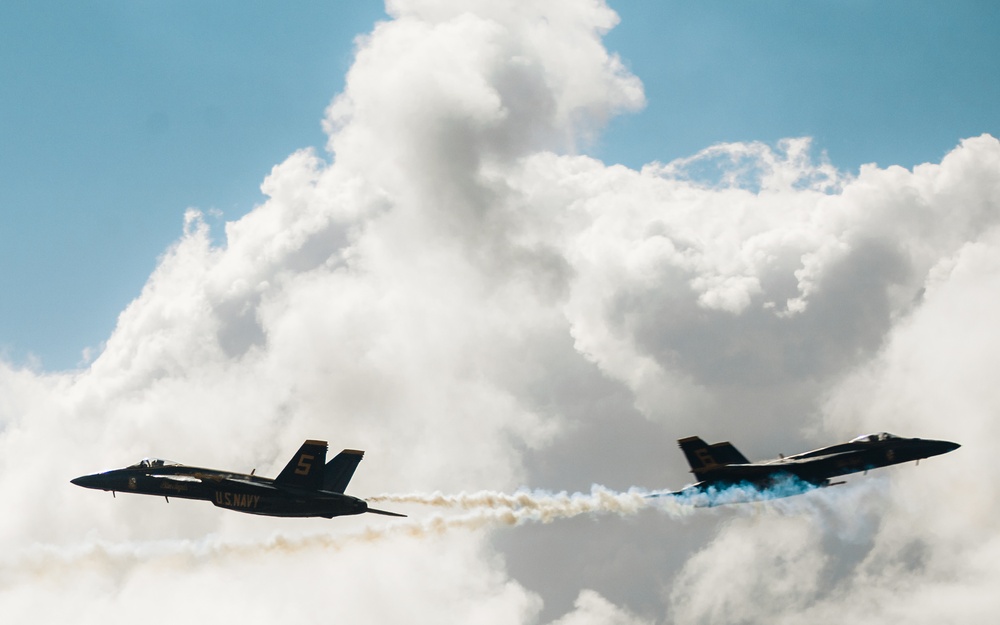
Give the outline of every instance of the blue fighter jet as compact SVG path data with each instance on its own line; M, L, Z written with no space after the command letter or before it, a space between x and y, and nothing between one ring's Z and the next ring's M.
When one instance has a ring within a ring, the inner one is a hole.
M831 486L845 483L830 481L836 477L905 462L915 461L953 451L961 445L948 441L900 437L884 432L857 437L847 442L761 462L751 462L728 441L709 445L699 437L690 437L677 440L698 482L678 491L653 495L687 498L697 505L715 505L789 496L803 493L814 488Z
M363 455L364 451L345 449L329 462L325 462L328 445L326 441L307 440L275 479L258 476L196 467L160 459L148 458L128 467L74 478L72 483L86 488L160 496L210 501L218 507L251 514L284 517L326 517L371 513L401 517L406 515L370 508L365 500L343 494Z

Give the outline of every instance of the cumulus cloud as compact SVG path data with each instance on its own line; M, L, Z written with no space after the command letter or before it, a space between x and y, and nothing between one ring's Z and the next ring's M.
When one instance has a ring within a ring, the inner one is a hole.
M778 622L794 618L940 621L957 602L968 619L996 611L985 589L999 576L990 521L997 513L989 454L999 436L993 424L1000 275L1000 142L988 135L964 140L938 164L838 172L804 140L713 146L692 157L632 170L585 156L587 142L610 116L643 106L642 85L600 41L618 18L601 2L506 3L393 0L386 20L361 39L344 89L327 109L328 155L303 149L276 166L261 186L268 200L226 227L221 246L195 209L139 296L122 314L103 352L85 370L48 374L0 364L0 495L12 512L0 517L0 601L5 615L130 623L153 609L167 618L238 617L247 623L328 613L357 620L498 623ZM594 482L616 489L681 487L687 472L672 440L691 434L732 441L753 458L882 429L967 443L956 454L784 502L677 515L633 504L628 517L574 513L574 519L532 526L516 520L424 522L416 505L410 532L383 519L289 520L245 517L203 504L124 496L114 500L67 484L77 475L151 456L274 476L305 437L369 451L349 490L353 494L512 491L520 487L601 493Z
M627 611L615 606L592 590L584 590L580 594L575 603L573 611L554 621L552 625L640 625L650 622L638 618Z

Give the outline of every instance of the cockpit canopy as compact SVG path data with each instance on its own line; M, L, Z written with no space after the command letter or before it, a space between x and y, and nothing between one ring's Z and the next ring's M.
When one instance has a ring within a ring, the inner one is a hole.
M893 434L886 432L879 432L860 436L853 439L849 442L876 442L899 438L901 438Z
M180 463L167 460L155 458L144 458L129 468L158 468L166 466L178 466Z

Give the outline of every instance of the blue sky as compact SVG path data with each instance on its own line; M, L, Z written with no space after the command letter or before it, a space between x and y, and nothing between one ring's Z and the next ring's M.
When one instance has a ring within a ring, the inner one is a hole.
M764 1L614 3L624 21L600 40L615 16L596 0L391 0L401 17L372 31L382 6L340 3L150 2L0 5L0 202L6 217L0 230L0 497L14 513L0 517L1 606L14 621L132 623L149 615L149 597L184 596L191 600L158 605L163 620L192 621L223 611L246 625L313 618L333 606L345 620L504 623L670 623L783 622L792 614L811 623L988 621L1000 608L1000 538L995 531L1000 473L991 456L1000 443L1000 326L1000 144L997 117L996 3ZM70 485L71 478L152 456L273 477L306 438L368 452L349 493L389 496L410 518L276 519L231 513L190 501L98 493ZM676 439L730 440L750 459L774 458L880 431L958 442L962 449L927 463L858 475L845 485L761 506L682 510L638 493L681 488L692 479ZM457 508L404 504L462 493L475 493ZM593 124L613 110L631 110L595 137ZM338 154L322 162L324 114ZM541 506L509 507L529 489Z
M319 122L351 63L352 39L386 16L380 3L310 2L274 4L115 1L72 3L0 3L0 211L0 357L16 363L34 362L51 371L79 366L84 348L96 349L109 336L119 312L138 294L163 251L180 235L183 211L190 205L214 214L213 225L238 218L262 199L257 186L272 167L296 149L325 143ZM617 119L586 153L634 168L652 160L669 161L721 141L773 141L786 137L810 135L836 166L852 172L864 163L912 165L938 160L962 138L987 133L999 135L1000 5L992 2L611 2L622 21L605 39L646 86L647 108Z

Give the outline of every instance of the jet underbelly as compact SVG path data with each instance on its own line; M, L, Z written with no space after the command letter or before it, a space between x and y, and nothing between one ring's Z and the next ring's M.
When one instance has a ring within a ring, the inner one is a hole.
M276 489L267 489L253 490L249 489L233 490L223 488L214 492L211 502L218 507L250 514L284 517L328 517L359 514L367 512L367 504L362 500L348 496L333 497L321 496L317 497L289 495Z

